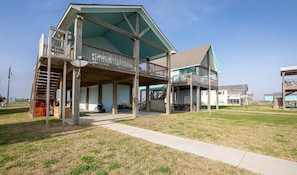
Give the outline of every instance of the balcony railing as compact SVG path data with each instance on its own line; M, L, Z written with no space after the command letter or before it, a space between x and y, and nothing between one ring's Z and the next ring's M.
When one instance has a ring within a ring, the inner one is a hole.
M297 86L297 79L288 79L286 80L285 81L285 86Z
M93 64L103 65L125 70L134 71L135 59L131 57L126 56L113 52L109 51L99 48L86 44L83 44L82 53L83 58Z
M186 73L188 74L176 75L172 76L172 84L185 84L190 85L192 83L194 85L209 85L209 81L207 77L203 77L195 74L190 73ZM211 86L218 86L218 81L216 80L211 79Z
M132 57L126 56L121 54L106 50L87 44L83 44L82 54L83 58L93 64L95 64L102 65L124 70L135 71L135 59ZM167 77L167 73L168 69L169 68L162 66L152 63L144 62L139 64L139 73L161 77Z
M285 80L285 84L284 88L287 90L297 90L297 79L287 79Z
M69 46L66 41L60 38L54 36L50 36L50 37L44 34L43 33L39 41L39 58L42 57L46 57L50 55L55 57L66 58L70 58ZM49 48L50 46L50 50Z
M139 71L141 74L145 74L150 75L161 77L167 77L168 69L169 68L159 65L149 62L143 62L139 64Z

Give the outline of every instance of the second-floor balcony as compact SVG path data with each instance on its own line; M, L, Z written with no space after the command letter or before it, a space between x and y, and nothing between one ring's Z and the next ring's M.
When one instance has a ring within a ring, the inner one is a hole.
M127 71L132 72L136 72L135 58L125 55L107 50L100 48L84 43L82 45L82 55L81 55L83 59L89 62L89 64L96 65L104 66L106 68L111 68L115 70ZM42 58L52 56L50 57L55 58L72 61L73 57L73 48L66 41L61 38L55 37L54 36L50 37L42 33L39 43L39 50L38 55L39 59ZM141 62L138 66L140 75L144 75L154 77L158 77L167 78L168 67L166 67L149 62Z
M188 74L176 75L172 76L172 84L175 85L190 85L192 84L194 86L208 87L209 85L209 81L207 77L200 76L192 73L186 73ZM218 80L215 80L211 79L210 84L213 87L218 87Z
M86 60L91 64L98 65L102 65L113 68L130 71L135 72L136 70L135 59L132 57L124 55L110 51L87 44L83 44L82 53L82 57ZM168 68L163 66L148 62L143 62L138 65L139 70L139 74L166 78L167 76Z

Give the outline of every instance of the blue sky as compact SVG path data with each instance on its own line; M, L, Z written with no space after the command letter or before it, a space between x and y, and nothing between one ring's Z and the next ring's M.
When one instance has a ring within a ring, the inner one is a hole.
M250 93L254 93L254 99L261 100L265 93L281 92L281 86L280 67L297 65L297 1L293 0L182 0L108 0L93 0L70 1L52 0L48 1L32 0L21 1L13 0L0 2L2 17L0 31L0 94L6 97L8 70L10 65L13 73L10 85L10 97L29 98L30 96L34 73L33 69L36 62L39 39L42 33L48 33L48 26L56 26L70 3L122 4L137 5L143 5L149 14L178 52L183 51L209 43L213 45L221 70L219 85L248 84Z

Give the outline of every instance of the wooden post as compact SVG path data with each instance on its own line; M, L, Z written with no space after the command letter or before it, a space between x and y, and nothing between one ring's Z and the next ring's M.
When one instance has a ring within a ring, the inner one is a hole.
M102 86L100 83L98 86L98 102L99 104L103 104L102 99Z
M282 102L283 104L282 105L283 109L286 109L286 98L285 100L286 96L286 93L285 88L286 84L285 79L285 72L282 72Z
M133 56L135 60L135 73L133 85L133 95L132 108L132 112L133 118L136 118L138 115L138 99L139 81L139 54L140 42L138 38L134 38L133 49ZM140 14L136 13L135 28L135 33L137 37L139 34L139 15Z
M201 102L200 95L201 97L200 93L201 94L200 90L200 86L197 86L196 93L196 104L197 112L200 111L200 107L201 105L200 100Z
M180 104L180 87L177 87L176 98L177 105L178 104Z
M167 85L166 100L166 113L168 116L171 112L170 103L171 99L170 101L171 97L170 99L171 87L171 54L167 53L167 55L166 64L168 69L167 72L168 80Z
M112 112L113 116L115 114L117 114L117 83L113 83L113 97L112 108Z
M88 112L89 108L89 87L86 87L86 91L85 98L86 99L85 102L85 110L87 110Z
M63 109L62 103L62 99L64 94L63 93L63 75L60 75L60 81L59 88L60 92L59 97L59 106L58 111L59 109L58 114L58 118L61 119L62 119L62 107ZM55 111L55 108L54 109Z
M150 112L150 101L149 97L150 87L148 83L146 86L146 112Z
M73 70L73 74L72 97L72 116L73 124L76 125L80 124L79 119L80 114L79 111L80 93L80 75L78 78L78 68L74 68ZM74 59L78 59L78 56L81 56L82 52L82 17L78 16L76 17L74 24Z
M209 115L211 115L211 102L210 104L211 96L211 76L210 61L210 53L208 50L208 85L209 83L208 92L208 107Z
M50 127L49 126L49 111L50 103L49 105L50 101L50 80L51 64L51 57L49 54L48 58L47 73L47 87L46 92L47 90L46 97L46 128Z
M67 63L68 62L64 61L63 74L63 84L62 89L63 95L60 103L62 104L60 104L62 107L62 124L64 127L65 123L65 117L66 113L65 115L66 111L65 113L66 101L66 94L67 96L66 89L66 85L67 81L66 77L67 73Z
M193 76L191 71L190 76L190 112L194 111L193 110L193 83L192 85L193 78L192 80Z
M216 73L217 86L216 93L216 110L219 110L219 96L218 92L219 90L218 77L218 73Z
M171 93L172 91L172 111L174 111L174 106L176 102L175 99L176 101L175 96L175 89L173 85L172 85L171 89L172 87Z

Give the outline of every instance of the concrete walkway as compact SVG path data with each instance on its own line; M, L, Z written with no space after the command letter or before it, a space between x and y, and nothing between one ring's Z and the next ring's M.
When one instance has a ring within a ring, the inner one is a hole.
M188 139L166 134L144 129L108 121L94 121L92 124L116 131L135 137L168 147L178 150L190 153L207 158L218 161L238 167L243 168L249 170L253 172L270 175L297 175L297 162L294 162L276 158L258 154L246 151L239 150L231 148Z

